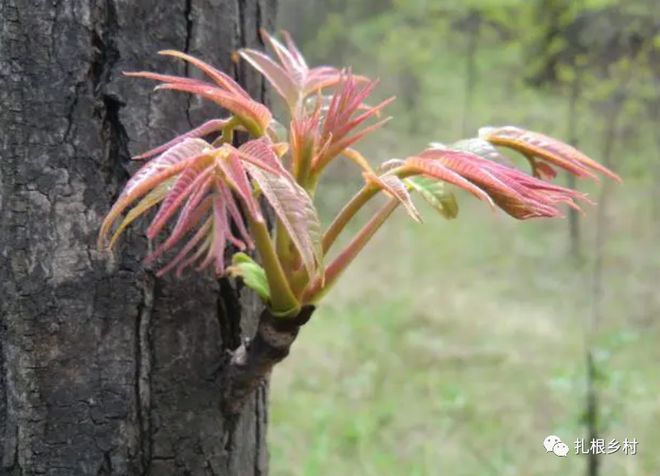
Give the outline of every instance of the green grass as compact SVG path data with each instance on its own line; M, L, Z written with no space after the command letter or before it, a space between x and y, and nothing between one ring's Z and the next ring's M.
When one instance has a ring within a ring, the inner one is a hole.
M560 221L518 223L477 204L466 207L457 221L444 221L425 208L426 226L411 224L401 215L384 229L326 300L296 342L291 356L273 372L270 437L273 475L432 475L439 474L558 475L583 474L584 457L571 454L565 460L543 453L542 440L550 432L562 436L572 449L575 439L586 435L580 421L584 407L584 322L591 312L591 264L575 268L565 254L565 224ZM654 450L660 439L660 427L651 423L660 416L659 333L657 323L643 316L649 305L632 299L629 287L654 294L651 269L643 277L635 258L640 236L624 238L625 230L615 230L609 242L605 272L604 313L596 340L597 357L604 375L600 383L605 438L636 438L641 442L638 456L611 455L603 457L604 475L647 475L660 468L660 455Z
M273 373L269 437L272 473L276 476L393 475L481 475L560 476L585 474L585 457L573 454L574 440L587 437L583 423L585 383L585 330L596 305L601 314L592 344L598 367L602 438L638 438L640 454L602 456L602 476L660 475L660 295L657 291L660 265L657 191L658 166L653 126L626 112L621 120L614 163L626 183L610 188L606 212L607 238L604 250L602 296L593 303L593 265L596 210L589 207L582 221L584 262L575 263L568 257L567 223L563 220L516 222L461 194L459 219L448 222L424 207L425 225L412 224L401 212L381 231L324 301L293 347L290 356ZM429 65L419 74L422 93L414 112L393 105L395 120L358 147L374 163L419 151L431 140L450 142L460 138L465 79L462 38L439 36ZM477 62L478 76L469 126L516 124L566 139L567 99L556 92L532 90L520 82L523 67L520 45L506 48L483 41ZM357 186L346 185L361 179L351 164L337 163L320 193L326 219ZM577 126L581 149L597 160L601 160L605 116L581 101ZM354 61L356 71L383 78L381 97L396 93L397 76L387 77L391 44L368 45L370 54ZM546 454L541 443L547 434L559 434L572 450L567 459ZM580 187L598 197L599 185L580 183Z

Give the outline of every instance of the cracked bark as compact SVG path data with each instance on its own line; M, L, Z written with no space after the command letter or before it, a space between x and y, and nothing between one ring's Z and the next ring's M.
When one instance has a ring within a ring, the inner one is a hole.
M257 330L253 339L233 351L229 364L224 367L221 380L222 386L221 403L224 413L230 415L236 415L240 413L247 400L270 373L275 365L288 356L292 344L295 340L301 327L310 319L315 306L309 305L303 307L296 317L284 319L275 317L266 309L261 313Z
M158 280L139 264L147 249L141 231L130 232L113 258L97 253L95 242L98 225L135 166L129 156L170 138L174 134L219 113L211 106L175 93L150 94L152 83L121 78L120 71L140 69L185 74L184 64L154 55L160 48L184 49L228 71L233 71L254 96L263 96L263 81L246 69L231 62L230 53L242 44L258 46L257 28L271 29L276 0L178 0L173 2L102 0L0 0L0 199L0 475L264 475L267 471L265 439L267 386L259 385L237 417L230 417L218 407L224 352L237 348L244 339L255 335L260 310L253 295L231 282L193 275L181 280Z

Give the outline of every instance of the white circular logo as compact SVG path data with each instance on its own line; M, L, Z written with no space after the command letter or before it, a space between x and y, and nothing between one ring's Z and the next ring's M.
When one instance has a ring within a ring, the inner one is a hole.
M563 457L567 456L569 449L567 445L563 443L559 437L555 435L548 435L544 440L543 445L547 452L553 452L556 456Z

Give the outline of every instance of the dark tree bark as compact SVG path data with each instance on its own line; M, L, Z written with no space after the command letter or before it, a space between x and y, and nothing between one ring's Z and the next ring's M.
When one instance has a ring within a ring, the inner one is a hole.
M259 46L258 27L271 29L276 0L0 0L0 317L0 475L261 475L268 471L265 441L267 388L261 384L236 417L220 410L221 372L226 353L254 334L260 309L253 295L232 282L192 274L181 280L157 279L139 263L147 248L141 230L130 231L113 258L98 252L95 243L99 223L134 168L129 156L168 139L220 111L180 93L152 93L150 82L121 77L121 70L145 70L194 74L182 62L156 56L158 50L169 48L187 51L235 74L255 97L264 97L263 80L231 62L230 53L242 45Z

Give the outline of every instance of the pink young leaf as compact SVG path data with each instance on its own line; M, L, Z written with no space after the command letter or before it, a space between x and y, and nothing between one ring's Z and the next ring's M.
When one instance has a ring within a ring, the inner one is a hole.
M269 203L289 234L294 245L298 251L309 276L313 276L317 270L321 273L322 263L321 231L320 222L316 210L307 192L297 184L291 175L284 168L280 174L269 173L248 163L247 167L251 177L255 180ZM242 151L255 157L259 157L264 161L268 160L273 163L278 160L274 153L264 140L258 141L254 140L247 143L241 147Z
M148 158L161 153L169 149L175 145L189 138L200 138L215 132L220 132L230 120L224 119L215 119L208 121L194 129L180 135L166 143L132 158L135 160L139 160Z
M394 175L386 174L379 176L369 172L364 172L363 174L367 182L374 184L391 196L397 199L404 207L411 218L419 223L422 222L421 216L412 201L406 185L398 176Z
M148 192L159 184L176 175L185 169L189 161L194 160L199 156L209 147L208 143L200 139L186 139L158 157L145 164L127 183L119 197L104 220L99 233L99 246L103 247L107 235L118 216L135 200Z

